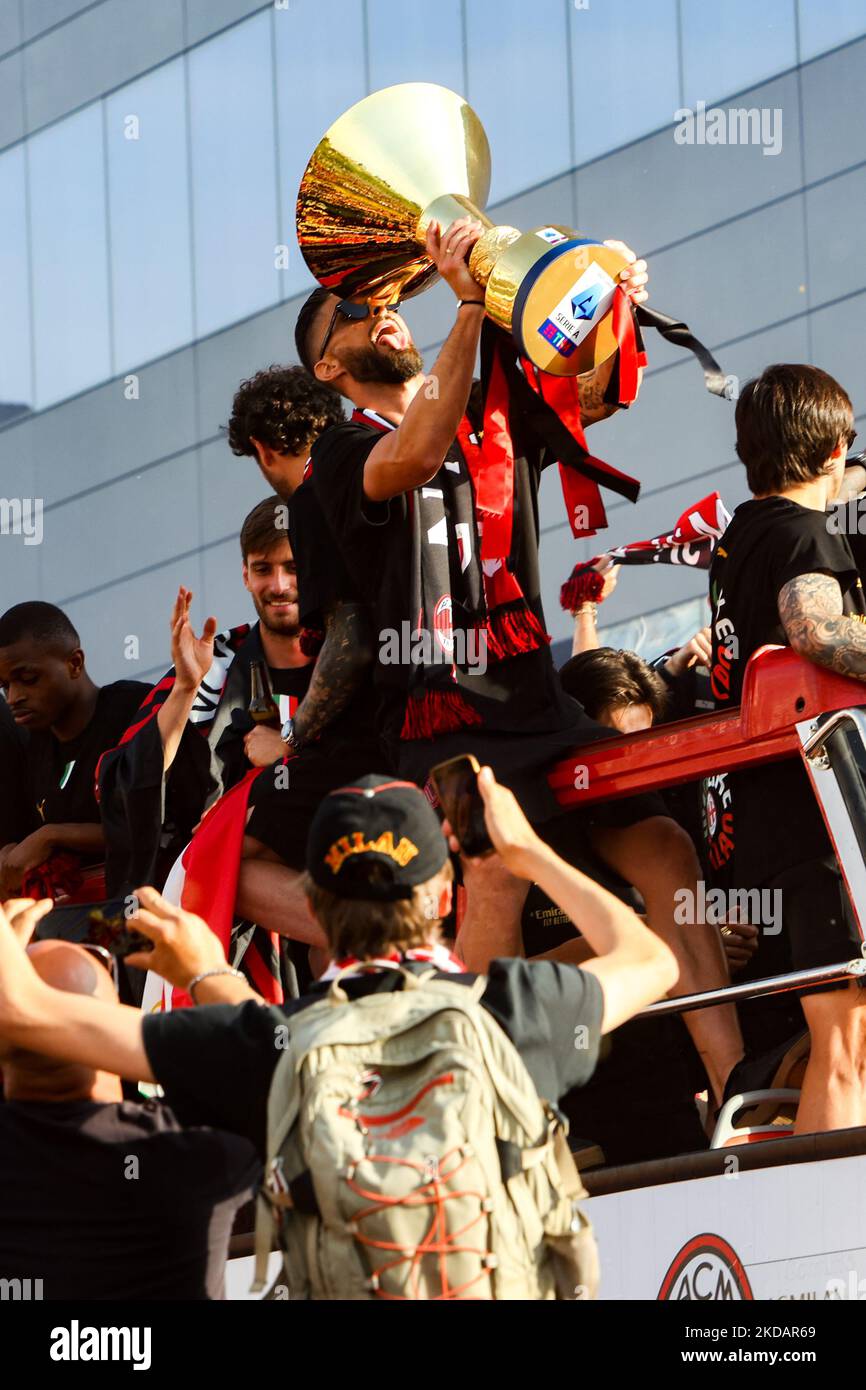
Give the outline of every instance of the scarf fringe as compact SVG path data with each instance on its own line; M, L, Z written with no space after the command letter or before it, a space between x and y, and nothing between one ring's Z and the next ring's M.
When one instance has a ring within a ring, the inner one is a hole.
M489 616L486 628L482 629L482 641L486 641L487 659L496 663L536 650L550 642L551 638L530 608L522 602L515 607L497 609Z
M407 701L405 714L400 736L402 740L419 739L431 739L441 734L458 731L466 727L477 726L483 722L481 717L458 691L446 691L431 689L418 696L410 695Z
M582 603L599 601L604 585L604 577L599 571L579 565L574 570L569 578L562 586L560 592L560 604L563 610L573 613Z

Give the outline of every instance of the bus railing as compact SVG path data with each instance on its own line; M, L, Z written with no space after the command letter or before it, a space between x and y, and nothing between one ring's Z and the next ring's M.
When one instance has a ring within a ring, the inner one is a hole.
M866 693L861 683L821 669L787 648L763 647L751 657L746 670L741 707L724 713L699 716L631 735L603 739L579 749L552 768L548 782L562 807L584 805L669 787L716 774L729 773L797 756L802 759L847 887L861 939L861 957L831 965L770 976L760 980L663 1000L649 1007L641 1016L658 1016L759 997L866 975L866 787L861 769L866 769L866 715L860 707Z

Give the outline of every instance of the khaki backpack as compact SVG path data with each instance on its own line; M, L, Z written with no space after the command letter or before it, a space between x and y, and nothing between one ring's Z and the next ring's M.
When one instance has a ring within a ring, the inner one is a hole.
M284 1255L290 1299L569 1299L595 1297L599 1274L592 1228L576 1202L586 1194L568 1149L562 1117L541 1099L514 1045L479 1001L487 980L480 976L471 987L395 966L405 978L403 990L375 993L350 1001L339 983L350 967L333 981L326 997L288 1020L289 1043L275 1070L269 1097L267 1160L256 1225L256 1290L262 1290L276 1222Z

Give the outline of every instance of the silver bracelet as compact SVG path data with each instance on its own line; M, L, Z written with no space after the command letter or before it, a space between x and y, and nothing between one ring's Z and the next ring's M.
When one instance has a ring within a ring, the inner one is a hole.
M574 612L573 616L579 616L585 613L595 621L597 616L597 603L592 601L583 601L580 605Z
M226 967L207 970L198 974L191 980L185 990L195 1004L196 1002L194 989L205 979L209 977L224 975L229 975L244 981L245 977L242 972L236 969L226 966Z

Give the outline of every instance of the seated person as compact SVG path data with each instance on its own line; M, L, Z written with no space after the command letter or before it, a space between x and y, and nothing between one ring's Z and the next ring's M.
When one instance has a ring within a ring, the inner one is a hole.
M581 703L590 717L620 733L633 733L662 721L667 709L668 695L664 680L636 653L605 647L587 648L572 656L559 671L560 680L566 692Z
M0 911L0 1036L82 1066L107 1066L126 1077L160 1082L174 1111L187 1124L212 1124L244 1136L263 1150L270 1083L281 1051L274 1037L328 988L320 983L306 997L282 1007L264 1007L246 982L214 959L219 946L198 920L165 904L145 887L138 926L156 941L153 965L200 1003L235 1000L240 1007L191 1009L151 1016L72 995L59 996L39 979L4 915ZM534 833L513 796L485 769L479 780L488 832L498 855L512 873L537 880L570 915L581 920L594 956L580 969L548 962L493 961L479 999L514 1045L539 1095L555 1102L592 1075L600 1038L675 985L677 970L673 953L623 904L560 860ZM357 967L392 957L418 975L433 969L444 978L470 987L475 981L439 944L439 918L447 909L452 886L447 842L434 812L420 790L387 776L370 776L325 798L311 826L307 859L309 900L340 964ZM375 992L404 988L401 973L380 966L348 977L344 985L350 1001ZM378 846L408 842L416 852L400 862ZM188 950L189 925L205 944L203 953ZM334 851L351 836L356 850L339 858ZM39 919L48 903L28 905L29 921ZM329 1178L318 1169L312 1174L314 1185Z
M609 1164L645 1161L703 1149L708 1145L693 1098L707 1083L681 1018L631 1020L611 1040L589 1085L570 1095L566 1108L574 1134L587 1136L599 1144ZM668 705L668 691L661 677L635 653L597 646L583 649L559 669L563 687L599 722L620 733L638 732L663 719ZM549 921L553 905L534 887L524 916L524 949L530 957L560 942L574 940L577 924ZM577 862L585 872L640 910L641 904L628 884L615 878L587 846Z
M34 1051L31 1038L11 1039L0 1030L0 1051L5 1101L0 1107L0 1266L6 1279L37 1280L45 1300L124 1300L221 1299L224 1271L234 1214L247 1199L260 1170L253 1146L246 1139L207 1128L183 1128L167 1106L154 1102L123 1103L119 1078L100 1068L98 1057L84 1065ZM29 947L29 965L51 1008L73 996L99 1008L109 1022L121 1012L110 974L98 954L65 942L44 940ZM16 904L7 904L15 920Z
M866 606L856 564L845 536L828 525L827 509L838 494L854 430L852 403L843 388L825 372L809 365L775 364L743 387L736 406L737 452L746 469L752 499L738 507L716 550L710 573L712 608L712 688L718 710L739 705L747 660L763 644L788 644L804 658L859 681L866 680ZM833 964L860 955L860 938L823 819L800 758L716 778L714 812L721 798L726 819L713 815L715 864L735 888L765 890L781 903L782 932L773 935L763 923L756 961L781 942L794 970ZM846 981L800 992L811 1039L811 1052L795 1127L798 1135L866 1124L866 996L856 983ZM729 1086L763 1084L759 1058L735 1067Z
M35 601L17 604L0 617L0 685L15 724L29 736L22 752L27 816L12 842L0 848L0 893L3 897L26 890L56 895L62 891L87 901L106 897L103 871L84 873L105 861L105 838L95 794L96 767L103 751L117 742L149 688L143 683L124 680L98 687L88 674L80 637L67 616L53 604Z

